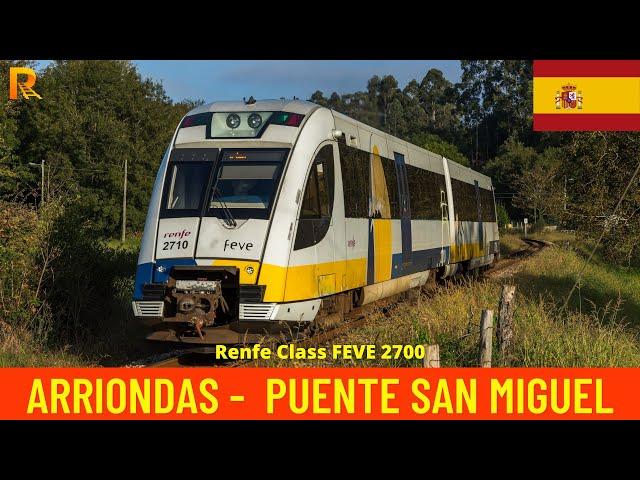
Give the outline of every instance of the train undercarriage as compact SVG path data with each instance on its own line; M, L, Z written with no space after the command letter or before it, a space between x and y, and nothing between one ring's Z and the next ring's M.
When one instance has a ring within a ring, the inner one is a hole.
M475 263L466 262L453 268L448 266L328 296L322 298L313 321L269 320L243 319L240 314L241 302L261 301L261 286L239 285L239 268L226 266L173 266L167 285L146 285L145 298L162 302L162 318L155 317L149 324L154 330L146 339L197 345L264 343L267 337L299 337L312 331L332 328L344 322L353 310L393 299L403 298L412 299L435 288L436 283L463 273L474 277L483 270L490 267L491 262Z

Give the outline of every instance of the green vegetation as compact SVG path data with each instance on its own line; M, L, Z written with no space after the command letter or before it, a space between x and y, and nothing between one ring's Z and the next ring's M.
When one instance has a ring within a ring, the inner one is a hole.
M0 197L17 198L31 204L41 201L40 169L28 166L29 161L38 165L45 160L45 198L68 197L81 197L80 213L88 221L86 226L102 236L116 236L122 221L122 190L124 162L128 161L128 192L127 225L134 231L142 230L154 178L162 156L181 117L194 106L193 102L174 103L166 95L160 84L141 77L132 63L125 61L56 61L38 74L38 90L44 100L36 102L21 101L8 103L5 122L0 112L0 132L7 130L12 132L9 138L10 155L5 159L0 148ZM0 62L0 70L4 73L8 66L7 62Z
M571 300L571 308L581 313L598 311L601 315L615 312L616 318L635 327L640 327L640 268L617 266L608 261L600 250L586 267L578 287ZM547 232L543 234L532 235L532 238L539 238L554 242L560 247L552 250L553 254L546 252L532 268L524 269L519 278L523 288L534 291L544 291L562 301L577 278L577 274L585 265L587 257L593 246L592 242L577 241L569 234L558 232Z
M521 250L527 247L526 243L522 241L520 235L515 234L511 233L502 233L500 237L501 251L501 255L508 255L516 251Z
M31 207L0 202L0 237L7 239L0 248L0 366L19 365L72 365L89 363L116 364L145 351L143 326L133 320L130 304L139 240L132 238L124 247L116 243L96 241L91 235L91 229L83 229L84 220L74 202L53 201L36 213Z

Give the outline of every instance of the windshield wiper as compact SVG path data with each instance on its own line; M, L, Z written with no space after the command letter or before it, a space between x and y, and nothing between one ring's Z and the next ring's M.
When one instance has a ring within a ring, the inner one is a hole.
M225 216L225 223L232 227L236 227L237 223L231 212L227 206L226 202L222 199L222 194L218 188L219 179L220 179L222 171L222 166L220 166L214 183L212 189L213 196L212 200L217 197L220 204L222 208L223 213Z
M212 188L212 192L213 196L212 200L217 197L220 204L222 208L223 213L225 216L225 223L232 227L236 227L237 223L231 212L227 206L226 202L222 199L222 194L218 188L218 184L222 173L222 164L218 170L216 178Z
M226 203L223 199L222 194L218 188L217 181L215 186L214 184L213 190L214 200L216 197L218 202L221 205L223 213L225 216L225 223L232 227L236 227L237 223Z

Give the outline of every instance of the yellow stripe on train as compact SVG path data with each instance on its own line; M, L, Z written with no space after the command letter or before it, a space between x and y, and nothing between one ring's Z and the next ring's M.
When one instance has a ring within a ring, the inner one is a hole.
M373 219L374 246L374 268L375 276L374 281L377 283L391 279L392 265L392 221L387 219Z
M355 259L287 267L260 263L256 261L245 261L230 259L217 259L212 261L212 265L221 266L234 266L240 269L240 284L258 284L266 286L263 302L285 302L305 300L333 294L365 286L367 282L367 258ZM391 220L375 219L373 224L374 228L375 256L375 283L379 283L390 279L392 266L391 237ZM478 242L451 246L450 262L455 263L486 255L485 246Z
M281 267L275 265L263 264L260 271L259 284L266 285L264 302L283 302L303 300L320 297L364 286L366 285L366 258L355 259L297 266Z
M455 244L450 246L450 263L456 263L472 259L473 258L482 257L488 254L488 247L480 243L468 243L466 244Z

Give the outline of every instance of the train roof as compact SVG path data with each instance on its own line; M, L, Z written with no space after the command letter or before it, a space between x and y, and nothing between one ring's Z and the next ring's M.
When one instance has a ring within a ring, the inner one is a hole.
M272 100L256 100L255 103L247 104L243 101L218 101L197 107L189 112L188 115L209 112L253 111L283 111L307 115L317 109L322 107L314 103L301 100L274 99Z
M192 115L205 112L280 111L303 114L307 116L319 108L326 108L312 102L296 99L264 99L248 104L244 101L218 101L203 105L191 110L187 115ZM399 138L389 134L334 110L330 110L335 118L339 122L350 124L358 129L385 139L405 148L406 150L425 158L432 157L442 158L442 156ZM491 181L490 177L451 160L447 159L450 166L450 173L452 177L471 181L471 178L480 178L490 185ZM422 160L416 163L423 164ZM359 144L357 148L363 148ZM413 163L410 159L408 163Z
M406 160L411 164L417 165L432 170L438 171L439 167L432 163L430 167L425 163L429 157L434 158L442 159L443 156L435 153L387 133L373 127L334 110L332 110L335 120L350 124L359 130L375 135L404 148L409 154ZM483 188L488 188L492 184L491 178L475 170L447 158L449 168L449 172L452 178L463 180L473 183L473 179L479 179L483 180ZM336 128L340 128L337 121Z

